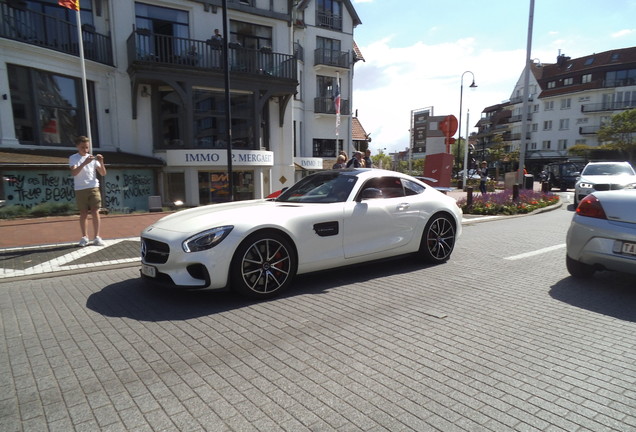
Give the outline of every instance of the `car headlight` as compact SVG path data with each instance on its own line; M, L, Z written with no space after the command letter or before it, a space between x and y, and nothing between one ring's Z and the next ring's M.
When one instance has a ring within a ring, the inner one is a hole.
M589 189L593 188L593 184L589 183L581 182L583 183L579 183L579 188L585 189Z
M186 253L204 251L212 248L218 244L230 233L234 226L222 226L201 232L185 240L182 244L182 248Z

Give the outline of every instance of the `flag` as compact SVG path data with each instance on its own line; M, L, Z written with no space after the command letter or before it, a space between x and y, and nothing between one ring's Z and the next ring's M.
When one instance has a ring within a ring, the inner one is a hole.
M340 120L341 108L341 97L340 84L339 73L336 80L334 99L334 104L336 116L336 136L340 135L339 134L339 129L341 118Z
M58 4L63 7L78 11L80 10L79 4L79 0L58 0Z

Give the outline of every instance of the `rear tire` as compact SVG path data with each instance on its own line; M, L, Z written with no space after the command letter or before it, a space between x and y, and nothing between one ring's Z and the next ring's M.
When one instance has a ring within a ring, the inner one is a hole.
M433 215L426 225L423 234L418 255L427 262L435 264L440 264L445 262L449 259L454 248L456 237L456 228L453 222L449 216L441 214Z
M589 278L594 274L595 270L593 266L585 264L579 261L575 260L570 257L566 255L566 266L568 271L573 277L578 278Z
M233 258L230 273L232 288L240 294L255 299L268 299L276 296L289 287L297 271L297 260L295 250L288 239L277 232L259 232L245 239L237 249Z

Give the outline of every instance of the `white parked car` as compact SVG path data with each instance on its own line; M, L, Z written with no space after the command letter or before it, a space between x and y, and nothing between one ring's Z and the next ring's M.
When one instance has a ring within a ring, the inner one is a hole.
M567 254L566 262L568 270L573 277L588 277L598 270L611 270L636 274L636 189L631 188L614 191L605 191L595 192L583 198L579 204L574 215L566 237Z
M454 199L407 175L378 169L346 169L320 172L304 178L276 198L216 204L185 210L165 217L143 231L141 238L142 277L152 282L165 283L191 289L232 289L241 294L256 298L267 298L276 295L289 286L295 275L406 254L418 254L424 261L437 264L447 261L461 232L462 214Z
M627 162L590 162L584 168L576 182L575 187L574 203L577 205L579 201L589 194L595 191L620 190L626 187L631 187L636 186L636 173L631 165Z

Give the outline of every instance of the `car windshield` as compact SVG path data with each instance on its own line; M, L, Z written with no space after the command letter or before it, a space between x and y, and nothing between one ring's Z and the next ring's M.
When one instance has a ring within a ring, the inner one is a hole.
M634 172L631 166L623 164L600 164L588 165L584 170L582 174L583 175L634 175Z
M312 175L304 178L295 184L279 196L275 201L280 202L325 203L345 202L350 194L358 178L353 175L344 175L340 172L331 171Z

